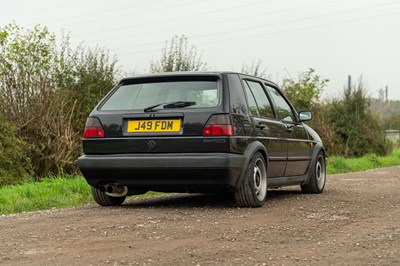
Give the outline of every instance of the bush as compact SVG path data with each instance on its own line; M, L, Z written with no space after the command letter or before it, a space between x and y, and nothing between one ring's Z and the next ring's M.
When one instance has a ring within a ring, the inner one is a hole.
M7 121L11 122L17 126L16 134L29 144L31 161L33 166L34 173L37 178L53 173L58 174L63 172L72 174L77 172L76 158L81 154L81 138L85 119L94 106L111 88L115 80L115 58L111 59L106 51L100 48L92 49L82 46L78 47L75 51L70 48L68 36L63 36L59 42L56 41L56 36L49 32L47 28L39 25L27 30L15 24L10 24L0 30L0 109Z
M385 138L383 130L379 125L377 121L372 114L370 109L371 103L365 93L362 80L354 88L350 88L345 89L342 97L328 102L320 102L319 97L328 80L316 74L314 70L310 68L307 72L302 73L297 81L290 79L284 79L283 89L297 110L311 110L314 114L314 118L309 122L310 126L314 128L320 136L329 154L358 157L367 154L385 155L392 151L392 145Z
M325 103L320 104L316 104L312 109L313 113L313 119L308 124L318 133L322 140L326 149L329 154L340 154L340 149L337 144L337 136L335 126L330 119L329 104Z
M63 41L61 47L57 45L55 35L49 32L46 27L37 26L30 30L26 30L15 24L11 24L2 29L0 40L0 93L0 107L7 121L14 123L18 128L17 132L18 136L29 144L31 159L36 176L46 175L51 172L58 173L65 167L71 169L75 163L79 143L77 134L73 131L72 124L76 109L68 107L74 104L71 96L61 83L60 75L67 72L65 62L68 49L67 42Z
M377 121L372 114L370 108L370 101L367 97L361 80L356 87L350 88L346 88L341 99L335 99L327 106L331 124L332 124L337 136L335 141L337 146L337 149L336 153L346 156L354 156L358 157L368 154L386 155L392 151L393 147L385 138L384 132Z
M16 136L16 127L10 124L5 121L0 113L0 186L11 184L21 183L30 179L32 168L27 153L29 149L28 144Z
M72 53L68 67L70 73L67 81L63 86L72 92L72 97L78 103L76 107L76 114L73 122L75 131L82 133L83 131L85 121L88 115L97 104L117 82L117 76L119 76L119 70L117 66L117 59L109 55L108 51L99 47L92 48L80 45Z
M285 93L297 111L309 110L313 112L313 119L307 123L319 134L319 135L323 141L326 149L331 154L336 154L336 145L335 141L337 136L334 129L334 125L331 122L329 116L329 111L326 104L320 101L320 96L324 88L329 81L321 76L316 74L315 69L310 68L305 72L300 73L299 77L296 81L290 78L285 78L282 87Z

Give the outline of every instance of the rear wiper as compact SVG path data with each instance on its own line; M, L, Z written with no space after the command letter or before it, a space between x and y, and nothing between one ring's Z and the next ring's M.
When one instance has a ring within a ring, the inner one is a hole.
M148 112L153 111L155 110L153 109L161 106L165 109L170 108L181 108L189 106L196 105L196 102L186 101L175 101L177 102L172 102L162 103L148 107L144 108L144 112Z

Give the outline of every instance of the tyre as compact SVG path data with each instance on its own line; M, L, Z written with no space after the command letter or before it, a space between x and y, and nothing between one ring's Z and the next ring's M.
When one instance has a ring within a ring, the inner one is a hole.
M106 192L103 192L96 188L92 187L91 186L92 195L96 203L102 206L117 206L122 204L126 198L126 196L119 197L115 197L107 195Z
M265 203L267 194L267 174L266 163L264 158L260 152L256 152L249 164L246 170L245 176L243 180L242 186L234 193L236 204L241 207L261 207Z
M323 152L319 152L317 159L314 164L312 170L309 182L308 184L301 185L301 188L302 192L307 193L314 193L312 194L322 193L324 189L326 181L326 164Z

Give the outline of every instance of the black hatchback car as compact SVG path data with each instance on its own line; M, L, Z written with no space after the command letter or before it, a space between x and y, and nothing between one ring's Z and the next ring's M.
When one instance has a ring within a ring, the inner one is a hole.
M317 133L303 122L311 119L312 115L307 111L298 113L275 84L264 79L238 73L226 72L179 72L140 76L122 79L116 87L112 89L90 114L85 126L83 142L84 155L79 158L78 163L81 171L92 189L93 197L98 204L105 206L122 204L126 196L145 193L149 190L167 192L198 192L202 193L228 191L233 192L237 205L245 207L261 207L265 202L268 188L299 185L304 193L322 193L326 179L326 158L324 146Z

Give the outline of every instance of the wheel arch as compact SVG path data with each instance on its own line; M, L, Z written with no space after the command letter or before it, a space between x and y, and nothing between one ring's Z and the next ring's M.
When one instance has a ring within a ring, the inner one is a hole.
M307 173L307 177L302 184L303 185L307 184L310 182L312 171L312 167L316 162L319 153L322 152L325 160L325 168L327 164L327 160L326 151L324 147L321 143L317 143L314 148L312 155L312 157L310 163L308 167Z
M267 171L268 169L268 154L267 150L263 144L259 141L254 141L247 147L244 153L244 155L246 159L239 177L236 182L236 189L238 189L242 186L248 164L249 164L251 159L252 159L256 152L260 152L264 158L266 165Z

